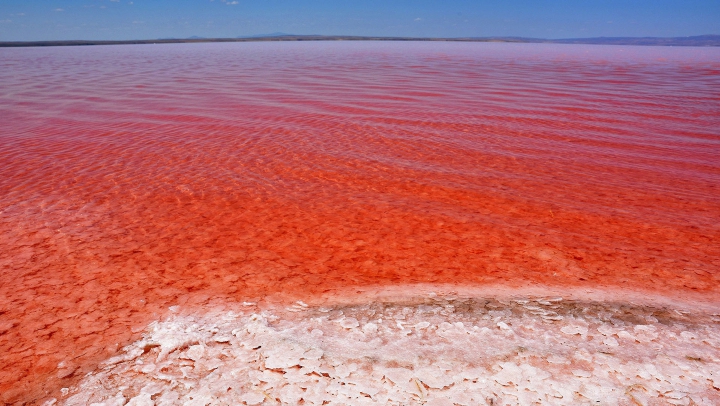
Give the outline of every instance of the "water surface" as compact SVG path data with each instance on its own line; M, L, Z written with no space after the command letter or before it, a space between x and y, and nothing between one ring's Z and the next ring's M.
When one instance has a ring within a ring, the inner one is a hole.
M421 284L616 289L687 300L719 301L720 271L720 49L525 44L324 42L151 45L1 49L0 59L0 401L39 401L70 385L135 338L149 322L167 316L169 307L200 308L224 302L263 301L285 303L365 287Z

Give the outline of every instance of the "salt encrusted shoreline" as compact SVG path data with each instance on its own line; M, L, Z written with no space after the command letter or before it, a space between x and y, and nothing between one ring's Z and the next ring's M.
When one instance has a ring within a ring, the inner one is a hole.
M216 309L203 314L182 314L179 308L169 319L151 324L142 340L127 346L122 354L106 361L75 388L65 389L60 405L137 405L283 404L502 405L653 404L720 405L720 315L712 312L689 312L665 306L649 306L534 296L483 298L431 291L428 295L321 307L298 302L290 306L259 306L254 303L239 304L233 309Z
M650 291L642 291L612 287L564 287L535 284L521 284L510 286L503 284L485 284L480 286L448 284L396 284L390 286L386 285L351 287L331 291L324 295L303 299L312 305L325 306L353 305L374 302L404 302L421 301L432 295L465 297L470 298L493 298L501 300L510 300L518 298L539 297L556 297L583 302L594 302L627 304L640 307L647 306L660 308L664 307L692 313L720 313L720 300L716 292L706 293L699 293L691 291L674 291L670 296Z

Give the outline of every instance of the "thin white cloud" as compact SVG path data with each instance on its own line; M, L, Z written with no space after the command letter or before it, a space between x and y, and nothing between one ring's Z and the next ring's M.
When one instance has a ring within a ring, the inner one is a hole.
M416 18L415 17L414 21L422 21L422 18L418 18L420 17Z
M0 20L0 23L12 23L12 20L8 19L4 19L6 20Z
M58 12L62 12L65 10L61 8L56 8L55 11Z

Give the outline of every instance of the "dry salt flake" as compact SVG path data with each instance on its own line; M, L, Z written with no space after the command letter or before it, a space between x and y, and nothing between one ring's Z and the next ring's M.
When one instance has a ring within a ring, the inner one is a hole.
M619 345L618 341L615 338L611 337L607 337L603 340L603 344L604 344L610 347L618 347Z
M422 329L424 329L430 326L430 323L426 321L421 322L417 323L414 327L419 330Z
M263 394L255 392L247 392L240 397L240 399L248 405L257 405L262 403L266 398Z
M351 329L359 326L359 323L357 319L350 317L348 318L343 318L339 323L340 326L344 328Z
M496 324L500 329L505 330L511 330L509 326L504 322L501 321Z
M574 375L578 377L588 378L592 376L592 373L588 371L582 370L574 370L572 371L573 375Z
M388 368L383 370L384 376L393 382L393 383L397 384L401 384L409 382L413 374L410 370L402 368Z
M194 361L197 361L202 358L205 352L205 347L202 345L192 345L194 346L190 346L186 352L186 358L190 359Z
M569 326L565 326L560 329L564 334L571 335L578 335L576 334L584 335L587 333L588 329L587 327L574 325L567 325Z

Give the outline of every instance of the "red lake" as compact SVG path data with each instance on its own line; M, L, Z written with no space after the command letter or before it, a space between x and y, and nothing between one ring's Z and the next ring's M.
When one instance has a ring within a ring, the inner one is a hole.
M456 286L460 288L529 288L557 292L590 289L717 305L720 297L720 48L698 48L427 42L339 42L146 45L0 49L0 404L43 403L79 381L142 334L148 323L166 318L172 305L190 311L231 303L256 302L280 305L357 293L368 287Z

